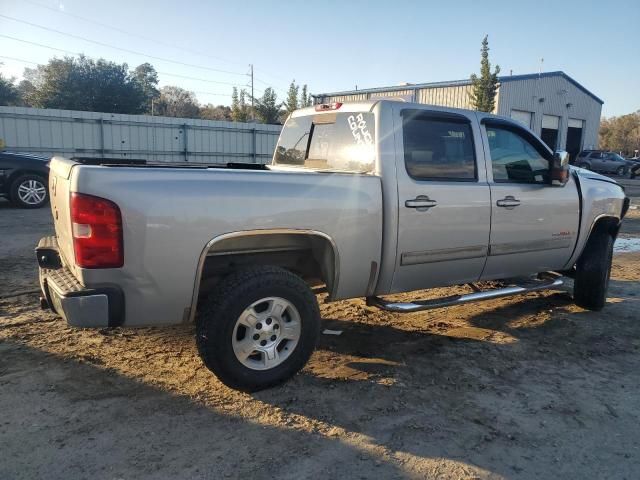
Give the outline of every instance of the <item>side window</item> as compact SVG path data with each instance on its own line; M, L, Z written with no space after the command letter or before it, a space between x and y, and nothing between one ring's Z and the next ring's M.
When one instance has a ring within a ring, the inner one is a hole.
M495 182L521 183L537 183L544 184L549 183L549 160L527 139L514 130L490 125L486 127L492 165L493 177Z
M463 120L459 121L446 118L413 116L403 120L403 140L405 164L407 171L413 179L424 180L472 181L476 179L476 165L472 132L470 124Z

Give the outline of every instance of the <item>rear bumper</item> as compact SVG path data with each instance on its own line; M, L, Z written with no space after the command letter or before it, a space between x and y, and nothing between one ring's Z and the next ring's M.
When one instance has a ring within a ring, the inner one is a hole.
M93 328L114 327L124 324L124 296L121 290L116 287L87 288L80 283L67 268L62 265L57 250L57 243L54 237L44 237L36 249L36 254L39 264L39 274L40 286L44 299L43 306L49 308L65 319L69 325L82 328Z

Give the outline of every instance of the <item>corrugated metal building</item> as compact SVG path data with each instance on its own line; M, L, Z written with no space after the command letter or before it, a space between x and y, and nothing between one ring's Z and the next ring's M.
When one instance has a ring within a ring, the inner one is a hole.
M182 162L187 161L203 163L251 162L270 163L281 128L279 125L272 125L151 116L1 106L0 111L0 140L6 150L51 156L55 155L97 157L134 158L158 162Z
M562 71L536 74L501 76L494 113L516 119L527 125L537 134L554 150L564 149L570 152L573 159L581 149L593 148L597 147L601 112L603 101ZM470 80L416 84L320 94L314 96L314 103L345 102L381 98L392 98L404 101L468 109L472 108L470 101L471 84Z

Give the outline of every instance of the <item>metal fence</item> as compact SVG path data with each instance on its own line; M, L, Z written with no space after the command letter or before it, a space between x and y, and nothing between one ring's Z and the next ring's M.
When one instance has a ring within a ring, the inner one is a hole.
M269 163L273 153L282 126L273 125L138 115L111 114L107 113L0 106L0 142L6 150L50 156L54 155L143 159L155 162L182 162L215 163L242 162Z

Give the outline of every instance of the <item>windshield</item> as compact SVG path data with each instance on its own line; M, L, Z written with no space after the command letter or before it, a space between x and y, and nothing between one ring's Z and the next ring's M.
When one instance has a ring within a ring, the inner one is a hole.
M367 112L357 112L355 113L334 113L290 118L284 126L274 156L274 164L300 167L317 170L341 171L359 173L372 173L375 165L374 126L374 114Z

